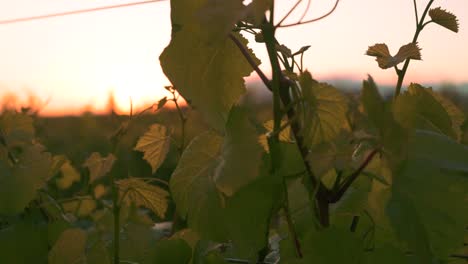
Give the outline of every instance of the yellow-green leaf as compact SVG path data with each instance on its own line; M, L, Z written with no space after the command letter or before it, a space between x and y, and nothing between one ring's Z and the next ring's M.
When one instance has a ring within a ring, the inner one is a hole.
M214 180L218 189L226 195L231 196L238 190L252 181L259 176L260 166L261 162L262 148L258 142L255 128L249 121L246 110L236 106L231 111L229 119L226 125L226 134L223 142L221 159L214 175Z
M431 89L426 90L441 104L449 116L451 120L453 129L456 135L457 139L461 139L462 133L462 126L465 120L465 115L451 100L436 92Z
M334 141L326 142L318 144L311 148L311 150L307 157L312 170L317 177L319 178L330 170L334 168L338 170L343 170L347 168L350 168L352 155L354 150L353 144L349 144L350 140L343 134Z
M99 199L108 193L108 188L107 188L102 184L98 184L94 189L94 197L97 199Z
M201 0L196 1L190 0L172 0L171 19L173 27L173 35L169 45L160 56L161 66L166 75L180 94L194 106L214 128L223 131L231 108L246 91L244 80L253 70L250 65L234 42L227 37L224 30L218 28L233 28L232 17L237 15L230 12L222 13L227 17L211 23L202 23L196 14L208 2ZM237 5L242 1L234 0L219 2L221 7L233 4ZM239 34L232 34L242 45L247 46L247 40ZM205 20L212 21L216 16L208 14ZM250 55L258 65L260 63L249 49Z
M6 154L0 150L0 214L10 215L21 212L28 204L32 200L36 197L37 191L44 186L48 178L52 161L50 153L43 152L43 147L38 145L34 145L24 148L22 153L17 157L18 162L14 165L9 162Z
M363 82L362 103L365 111L369 118L370 122L378 131L380 144L383 148L383 153L386 154L389 159L392 166L396 166L405 159L407 142L408 138L407 131L396 121L392 112L390 102L385 102L378 92L378 88L371 76L367 80Z
M459 25L457 17L453 14L452 13L445 10L440 7L430 9L429 14L433 22L434 22L454 32L458 32L459 29Z
M447 113L444 108L431 94L428 89L416 84L412 84L408 87L408 91L398 96L394 104L394 117L402 126L408 129L424 129L434 131L456 138L456 135L453 129L451 118Z
M269 132L266 133L261 135L258 139L259 142L263 147L266 152L269 152L268 140L267 139L267 134L272 132L273 130L273 125L274 121L273 120L269 120L263 124L264 128ZM286 126L279 134L279 140L283 142L284 142L292 143L290 126ZM285 122L282 122L281 126L285 126Z
M138 141L136 147L133 149L144 153L143 158L151 165L153 173L158 169L165 159L170 147L170 141L171 139L168 130L165 126L158 124L153 124L150 128Z
M109 173L116 159L114 155L110 154L106 157L101 157L100 153L95 152L91 154L91 155L85 162L82 166L87 167L90 173L90 183L91 183L100 178L105 176L108 172Z
M73 184L75 182L79 182L81 178L81 177L78 171L71 165L69 161L67 161L61 166L60 171L62 176L56 179L56 184L58 188L63 190L66 189L70 188Z
M63 155L56 155L52 157L52 162L50 170L49 177L50 178L56 175L60 170L63 164L64 165L67 161L68 163L68 159Z
M204 5L197 11L196 15L201 25L206 31L210 35L207 37L220 38L225 38L230 33L234 26L241 18L245 16L246 11L246 7L243 5L242 0L206 0Z
M265 12L270 8L272 0L253 0L247 7L247 14L245 20L250 23L256 25L260 25L265 17Z
M62 205L64 211L75 215L79 217L85 217L90 215L96 208L96 202L91 196L87 196L85 197L80 197L79 199L63 202Z
M0 140L3 138L7 146L12 147L18 146L22 146L25 144L31 144L34 137L34 132L33 121L31 117L23 113L19 113L11 111L6 111L0 115Z
M123 202L127 204L131 204L133 203L137 206L141 206L151 210L155 214L164 219L168 204L167 196L168 198L169 193L163 189L157 186L148 183L140 179L134 178L127 178L116 182L119 188L119 195Z
M86 263L86 258L85 254L87 237L86 232L78 228L74 228L66 230L62 233L49 253L48 259L48 263L53 264L77 263L76 264Z
M324 83L318 83L317 81L313 80L310 73L306 71L300 77L300 82L304 99L305 100L304 105L305 107L304 112L303 129L302 133L306 144L310 146L333 140L340 134L341 130L347 130L347 120L348 102L346 97L339 91L331 85Z

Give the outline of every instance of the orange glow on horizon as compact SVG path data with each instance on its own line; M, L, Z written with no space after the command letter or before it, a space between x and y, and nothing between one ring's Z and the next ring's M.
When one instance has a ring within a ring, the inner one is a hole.
M47 116L78 115L86 111L97 113L106 113L109 93L114 93L115 106L120 114L129 114L131 97L135 109L143 109L167 95L163 87L170 84L160 68L158 57L169 42L171 33L169 0L158 3L126 8L0 26L0 100L9 93L14 93L22 104L28 104L29 95L35 96L39 101L47 102L39 114ZM294 52L304 45L312 45L304 58L304 63L316 80L338 80L359 83L370 74L380 86L393 86L397 80L393 69L381 70L373 58L363 55L367 47L376 43L387 43L393 55L401 45L410 41L414 32L414 18L412 1L404 0L384 1L362 0L358 3L354 1L341 1L335 13L323 20L312 24L278 30L278 39ZM467 28L468 14L467 2L461 1L436 1L435 6L441 5L458 16L460 23L460 32L456 34L431 23L419 39L423 61L412 62L404 83L418 82L424 84L434 84L442 82L468 83L466 71L468 67L468 32ZM14 1L0 0L0 20L109 5L109 0L78 1L72 0L53 1L21 0ZM249 46L263 63L259 66L268 76L271 72L264 44L256 42L249 36ZM335 1L313 1L309 18L317 17L329 10ZM290 1L276 0L278 20L282 17L294 3ZM301 15L301 5L285 23L294 22L294 18ZM245 79L247 84L260 81L255 73ZM128 0L113 0L112 4L132 2ZM421 8L428 1L416 0Z

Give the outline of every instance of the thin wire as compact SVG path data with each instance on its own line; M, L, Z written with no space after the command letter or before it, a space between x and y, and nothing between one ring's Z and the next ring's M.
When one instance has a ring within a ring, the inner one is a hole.
M128 3L114 5L98 7L86 9L76 10L57 13L48 14L28 17L19 18L3 20L0 20L0 25L12 24L17 23L30 21L46 19L51 18L72 15L86 13L106 10L110 9L114 9L127 7L147 4L160 2L165 0L148 0L146 1L142 1L138 2Z

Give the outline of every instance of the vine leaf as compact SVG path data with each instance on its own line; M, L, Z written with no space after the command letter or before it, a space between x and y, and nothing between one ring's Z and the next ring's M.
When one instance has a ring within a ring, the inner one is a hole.
M229 19L224 19L208 24L203 24L195 14L204 6L204 1L180 0L172 0L171 5L171 18L173 26L173 33L171 41L160 57L162 69L177 90L186 99L190 101L192 106L198 109L211 126L222 132L231 108L246 91L243 77L247 77L253 70L234 42L216 28L233 27ZM233 34L244 46L247 46L247 40L239 34ZM250 56L259 64L253 53L249 50ZM211 15L207 15L206 20L212 19ZM234 2L239 0L223 1L224 2Z
M380 143L383 147L383 152L389 160L391 167L396 167L406 158L406 152L408 133L395 119L391 109L391 105L383 100L373 79L369 75L369 78L363 82L363 87L361 100L365 111L371 124L377 129L380 137Z
M399 249L390 245L386 245L375 249L371 252L367 253L365 259L365 264L373 264L377 263L382 264L392 264L396 263L403 264L411 264L411 258L407 256Z
M165 126L158 124L154 124L150 126L150 128L138 141L136 147L133 149L144 153L143 158L151 165L153 173L158 169L163 162L169 150L171 138L170 138L168 130Z
M342 132L337 138L332 141L320 143L311 148L311 150L307 157L314 174L320 178L325 174L331 169L343 170L351 168L351 158L354 151L354 146L351 144L349 144L350 140L350 136Z
M48 259L48 263L52 264L73 263L84 263L86 258L85 254L87 237L86 232L78 228L72 228L64 231L60 236L49 253Z
M64 202L62 204L64 211L70 213L74 214L79 217L84 217L88 216L96 209L97 205L95 200L90 196L87 196L80 199Z
M202 239L207 239L220 242L226 242L231 238L240 254L251 257L252 253L256 252L266 245L265 234L268 229L268 221L274 199L278 197L274 192L274 187L279 185L275 182L276 177L261 176L238 190L230 197L225 197L218 189L214 180L214 176L221 161L223 138L211 130L196 137L188 146L184 152L171 178L170 185L171 191L179 213L183 217L187 219L188 226L200 235ZM267 170L263 164L260 170L260 175L265 175ZM238 171L238 177L243 173ZM248 155L243 159L248 160Z
M121 249L120 253L122 259L128 259L134 262L139 263L166 263L164 262L157 262L153 261L155 254L155 248L162 240L158 241L156 240L155 231L151 227L151 225L149 225L138 223L129 219L125 225L123 233L121 237Z
M201 26L206 29L209 36L214 36L218 38L225 38L230 33L234 26L239 20L245 16L247 11L246 6L243 5L242 0L206 0L204 5L199 9L197 13L197 17L200 22Z
M395 119L404 127L408 129L424 129L442 133L451 137L457 138L456 134L453 129L452 120L442 105L434 98L429 90L417 84L412 84L408 87L408 91L397 97L393 108Z
M56 179L56 184L58 188L62 190L70 188L73 184L75 182L79 182L81 178L81 176L77 170L69 163L71 162L67 160L60 166L61 177L60 177Z
M87 248L86 257L87 264L111 264L112 262L109 252L105 241L102 240L98 240L92 244L92 246Z
M156 109L153 109L153 112L157 110L161 109L165 106L168 101L166 96L162 98L158 101L158 102L156 106Z
M305 116L303 122L303 129L302 133L306 144L312 146L324 142L330 141L336 138L344 128L346 130L347 121L348 101L344 95L331 85L324 83L319 83L313 79L310 73L307 71L300 75L300 82L305 103Z
M3 137L5 143L8 147L23 146L26 144L31 144L34 137L34 132L33 121L31 117L23 113L18 113L11 111L5 111L0 117L0 141Z
M453 14L452 13L445 10L440 7L430 9L429 14L433 22L452 31L457 33L459 29L459 25L457 17Z
M234 196L227 199L225 208L223 211L224 220L229 236L233 243L236 251L242 257L250 259L257 256L258 252L265 247L268 243L266 234L268 234L270 217L272 210L278 206L278 197L282 197L282 178L277 175L269 175L269 165L263 168L262 176L256 179L255 181L239 190Z
M242 187L253 181L259 174L261 160L262 148L258 142L255 127L249 122L246 110L239 107L234 107L231 111L229 119L226 125L226 134L223 143L221 160L215 171L214 180L218 189L226 195L231 196Z
M48 238L47 230L39 225L32 224L32 221L22 221L0 230L0 246L2 250L0 250L0 260L4 263L47 263L48 245L47 236Z
M32 145L24 148L22 153L18 157L18 162L13 165L9 163L5 153L0 148L0 214L11 215L19 213L36 197L37 191L45 185L48 178L52 162L51 155L48 153L43 152L43 147L39 145Z
M258 141L262 146L266 152L269 152L269 149L267 135L273 131L274 126L274 122L273 120L269 120L264 123L263 126L267 131L267 133L265 133L259 136ZM293 143L292 139L290 126L288 126L282 130L279 134L279 140L283 142L292 143ZM283 121L281 125L282 126L286 123Z
M447 259L449 255L463 244L465 226L468 221L468 205L466 201L468 197L468 183L466 176L468 169L468 148L455 142L446 136L429 131L418 130L411 138L409 144L409 157L406 163L399 169L394 171L392 190L392 195L386 209L398 237L409 244L410 250L414 251L420 263L430 263L432 256L442 260ZM427 150L437 148L436 152Z
M116 159L114 155L110 154L106 157L101 157L100 153L95 152L91 154L91 155L85 162L82 166L87 167L90 173L90 183L92 183L96 180L100 178L105 176L108 172L109 173Z
M440 94L430 89L425 90L430 93L443 107L451 119L453 131L455 132L456 136L457 139L460 140L462 136L462 126L465 120L465 115L452 101Z
M245 19L248 22L255 25L260 25L265 17L265 12L270 8L271 4L271 0L253 0L247 7L247 13Z
M152 263L175 263L186 264L190 263L192 256L192 251L191 247L187 243L187 242L181 239L166 239L158 241L154 247L155 255Z
M49 178L51 178L60 172L61 167L66 163L68 162L68 160L66 156L62 155L56 155L52 157L52 162L49 174Z
M307 263L343 263L356 264L361 263L363 255L363 249L362 241L356 237L351 232L339 229L335 227L331 227L320 231L311 231L306 234L302 242L304 258L300 260L287 262L288 263L306 264Z
M190 142L183 154L170 180L170 188L172 196L177 206L176 208L181 216L188 219L188 225L198 232L206 236L213 237L214 240L222 238L217 231L221 226L214 220L223 217L219 214L222 196L218 193L213 179L215 170L218 164L223 138L211 130L198 136ZM203 224L211 223L214 225L204 230Z
M162 218L164 218L167 209L168 203L167 198L169 193L160 187L149 184L144 181L140 179L134 178L126 178L128 179L123 179L116 182L119 188L119 192L120 198L124 203L129 204L133 203L137 206L141 206L149 209L157 215Z
M366 55L372 56L376 57L376 61L378 62L379 67L383 69L387 69L393 67L406 60L406 59L421 60L420 48L418 47L417 43L410 43L401 47L398 52L395 56L391 56L387 45L383 43L379 43L369 47L366 53Z

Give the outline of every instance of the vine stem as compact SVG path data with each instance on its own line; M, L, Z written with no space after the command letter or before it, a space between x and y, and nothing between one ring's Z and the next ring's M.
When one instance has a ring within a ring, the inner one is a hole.
M351 175L347 177L343 184L339 187L338 191L334 192L329 199L330 204L331 203L335 203L339 201L352 184L372 160L377 153L379 153L379 149L375 149L370 153L356 171L354 171Z
M187 119L182 110L178 102L178 97L175 96L175 92L176 91L172 92L173 98L179 117L181 124L180 123L181 129L181 142L179 148L180 155L182 155L183 151L185 147L185 139L186 127L186 123Z
M430 8L434 1L435 0L430 0L427 5L421 17L421 18L417 24L416 30L412 41L413 44L416 44L419 36L424 27L424 21ZM399 71L397 71L398 80L396 85L395 92L395 98L400 94L403 82L411 59L409 57L405 62L403 68ZM417 14L416 5L415 10L417 16Z
M283 207L285 214L289 231L292 237L292 239L293 245L296 251L296 254L298 258L303 258L303 255L300 242L297 235L291 215L290 209L289 206L288 192L286 183L283 177L283 183L285 195L285 199Z
M181 97L175 95L176 90L171 90L171 91L173 98L172 100L174 101L180 121L181 131L181 142L179 146L179 152L181 158L185 148L186 126L187 118L181 108L178 102L178 98ZM174 214L173 212L172 222L171 235L175 233L177 230L177 225L180 220L180 218L176 208L174 208Z
M276 30L273 19L274 17L274 3L273 1L270 10L270 20L262 25L262 32L265 42L272 69L272 75L271 88L273 95L273 110L274 120L273 131L275 132L280 131L282 115L280 94L282 75L281 68L277 56L275 32ZM300 243L295 230L290 213L287 187L285 179L283 178L283 183L285 198L283 206L287 220L289 233L291 234L296 253L299 258L302 258L302 253ZM268 143L270 147L271 159L271 171L272 175L276 174L280 168L282 159L279 147L279 133L272 133L268 138Z
M269 90L273 90L271 88L270 81L266 75L264 74L250 55L248 51L244 45L231 33L230 32L229 37L235 44L239 49L248 62L252 67Z
M302 21L302 17L298 22L295 23L283 25L277 25L278 28L282 28L296 26L311 23L322 20L332 14L336 9L340 1L341 0L336 0L334 5L330 11L319 17L312 19L304 21Z

